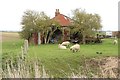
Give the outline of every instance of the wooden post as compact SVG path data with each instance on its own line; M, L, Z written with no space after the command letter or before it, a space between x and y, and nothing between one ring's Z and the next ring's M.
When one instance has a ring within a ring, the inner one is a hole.
M24 57L24 50L22 46L21 47L21 54L22 52L21 56L23 60Z
M41 35L39 31L38 33L38 45L42 44L41 43Z
M28 49L28 40L25 40L24 43L24 53L27 53Z

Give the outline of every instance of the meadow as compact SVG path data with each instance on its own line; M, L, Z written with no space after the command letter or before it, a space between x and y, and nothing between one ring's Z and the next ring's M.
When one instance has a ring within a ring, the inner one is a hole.
M46 74L50 76L48 77L78 77L82 76L86 77L93 77L97 76L98 77L102 77L103 75L98 73L102 73L101 72L99 68L97 59L99 59L101 60L107 57L117 57L118 55L118 43L117 45L113 45L113 39L111 38L107 39L102 39L102 43L98 44L87 44L85 45L81 44L80 47L80 51L75 53L74 53L68 49L66 50L61 50L58 48L58 44L48 44L34 45L30 45L29 48L28 52L25 56L25 61L27 62L23 62L27 64L26 66L33 65L35 63L39 65L39 67L38 69L42 72L41 75L43 72L44 71L40 70L41 67L44 67L45 71ZM23 46L23 42L24 40L19 37L18 33L3 33L2 36L2 68L4 69L5 65L3 64L7 63L5 61L9 59L12 59L14 64L18 64L15 62L18 57L18 55L21 55L21 46ZM31 70L32 77L35 77L34 73L35 73L34 69L32 72ZM97 52L101 52L103 54L97 54ZM70 46L73 45L72 43ZM35 62L36 61L38 62Z

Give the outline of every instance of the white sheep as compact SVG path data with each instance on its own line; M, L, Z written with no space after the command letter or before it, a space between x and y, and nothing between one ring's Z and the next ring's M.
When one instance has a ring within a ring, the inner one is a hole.
M61 45L63 46L67 46L67 48L70 44L70 42L69 41L65 41L64 43L63 41Z
M70 50L73 50L71 51L76 52L80 50L80 45L78 44L76 44L72 46L71 45Z
M115 45L119 42L116 40L114 40L113 43Z
M66 46L64 46L60 44L58 46L59 49L67 49Z

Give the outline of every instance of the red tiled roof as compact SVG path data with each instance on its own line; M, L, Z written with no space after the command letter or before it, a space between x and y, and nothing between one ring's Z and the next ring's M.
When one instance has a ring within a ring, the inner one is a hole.
M71 25L71 21L70 18L69 18L66 16L62 14L58 14L52 19L56 21L57 21L60 25L64 27L64 26L68 26Z

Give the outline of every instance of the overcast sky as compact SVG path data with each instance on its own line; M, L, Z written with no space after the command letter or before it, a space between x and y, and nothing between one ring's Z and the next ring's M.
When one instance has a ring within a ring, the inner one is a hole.
M96 13L100 15L101 17L102 23L101 23L103 27L102 30L107 30L114 31L118 30L118 1L120 0L0 0L0 32L1 30L8 31L19 31L21 30L21 26L20 23L22 19L22 17L24 13L27 9L31 10L40 11L38 12L44 11L48 16L53 17L54 17L55 13L55 9L59 9L61 13L65 15L70 17L71 15L71 10L73 10L77 8L81 8L86 10L86 12L91 13Z

